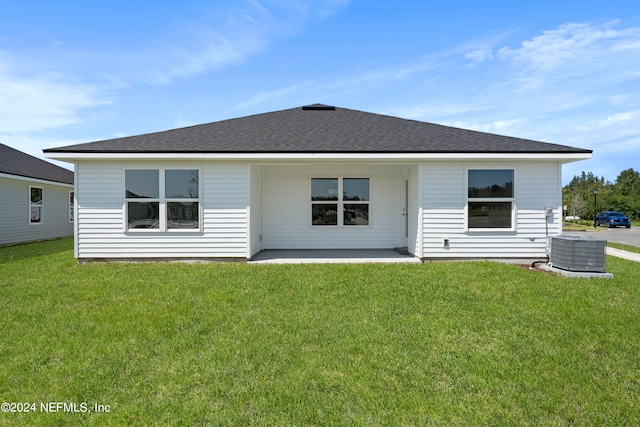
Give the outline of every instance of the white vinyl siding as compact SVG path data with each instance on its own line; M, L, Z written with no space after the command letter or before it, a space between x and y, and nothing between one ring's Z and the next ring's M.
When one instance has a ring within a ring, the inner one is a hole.
M0 245L31 241L51 239L61 237L68 237L73 235L73 225L69 221L69 191L73 186L56 183L48 184L41 181L35 183L23 178L14 179L7 177L0 177L0 193L2 201L0 205ZM42 208L42 223L35 225L30 224L30 191L32 187L42 188L43 199Z
M426 161L419 164L401 164L346 162L335 164L327 162L256 164L245 162L205 160L106 161L84 160L76 164L77 255L79 259L210 258L248 258L263 249L347 249L390 248L407 245L410 252L425 259L452 258L518 258L541 257L545 256L546 236L560 234L561 164L555 161ZM201 176L202 231L193 233L129 233L125 231L124 169L199 169ZM514 230L467 231L467 169L514 169ZM366 178L370 179L369 225L359 227L311 226L311 178ZM405 234L404 199L406 178L409 182L408 240ZM68 188L60 203L68 225ZM547 219L544 213L546 207L552 207L554 215ZM24 192L21 198L24 204L29 201ZM50 202L45 200L48 220Z
M421 165L422 175L422 254L422 258L516 258L545 257L546 237L545 222L550 236L561 233L560 217L561 189L561 168L557 162L522 162L426 162ZM466 230L466 191L465 176L467 169L492 169L515 169L514 219L514 231L495 230L479 232ZM545 207L553 207L554 214L552 218L545 218ZM445 246L445 238L449 244Z
M263 166L252 165L250 166L251 182L251 195L249 212L250 216L250 230L249 234L250 238L250 247L249 258L263 249L262 240L262 218L263 214L262 203L263 179Z
M420 239L422 212L422 208L420 202L420 191L421 183L419 179L420 173L420 165L410 165L406 170L406 174L405 179L409 179L408 196L408 218L407 248L410 253L421 258L422 248L420 243Z
M248 176L246 164L184 162L82 161L77 164L77 183L76 200L78 224L77 255L79 259L99 259L104 258L125 259L148 258L247 258L247 232ZM202 190L201 196L203 224L201 232L167 232L138 234L125 232L124 170L137 168L180 169L197 169L201 170Z
M384 165L370 165L353 163L343 165L321 164L295 165L265 165L263 179L263 244L265 249L330 249L387 248L402 246L404 238L404 224L402 214L404 191L404 180L400 166ZM311 226L311 178L331 178L339 177L354 178L366 177L370 179L369 226Z

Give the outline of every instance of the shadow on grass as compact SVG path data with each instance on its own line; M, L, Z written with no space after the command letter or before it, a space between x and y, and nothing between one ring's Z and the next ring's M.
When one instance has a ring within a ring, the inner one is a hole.
M59 239L21 244L3 247L0 247L0 264L27 259L36 258L55 254L71 250L73 250L73 238L63 238Z

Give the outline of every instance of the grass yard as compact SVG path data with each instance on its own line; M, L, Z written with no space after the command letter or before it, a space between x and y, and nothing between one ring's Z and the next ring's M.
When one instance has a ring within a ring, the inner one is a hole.
M36 403L36 413L0 413L0 425L114 425L118 426L177 425L364 425L579 425L628 426L640 424L640 264L610 257L606 262L615 279L567 279L515 266L484 262L454 262L383 265L107 264L76 265L70 239L0 249L0 398L3 402ZM70 412L45 402L76 403L76 412ZM40 401L62 412L42 412ZM94 412L94 404L101 405L110 412Z

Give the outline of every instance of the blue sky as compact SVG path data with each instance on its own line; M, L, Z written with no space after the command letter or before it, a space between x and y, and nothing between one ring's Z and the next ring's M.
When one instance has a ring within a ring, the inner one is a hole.
M628 0L476 1L255 0L239 1L37 1L25 0L4 5L0 18L0 142L40 157L43 148L151 132L305 105L316 102L430 122L593 149L595 159L564 165L563 184L584 169L613 182L624 168L640 169L640 3Z

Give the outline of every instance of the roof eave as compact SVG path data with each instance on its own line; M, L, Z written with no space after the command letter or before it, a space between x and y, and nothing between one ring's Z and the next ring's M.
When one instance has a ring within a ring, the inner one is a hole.
M48 150L43 153L47 158L64 161L87 160L127 159L138 160L144 159L183 160L203 159L214 160L355 160L447 160L455 160L512 159L577 161L592 158L592 150L560 151L530 151L526 152L506 151L501 152L471 151L444 152L440 151L410 152L277 152L273 151L237 152L159 151L155 152L117 151L102 151L98 152L84 151L67 152Z
M32 176L12 173L6 172L0 172L0 178L5 178L31 182L36 183L54 185L58 185L66 187L73 187L75 183L62 181L57 180L45 179Z

